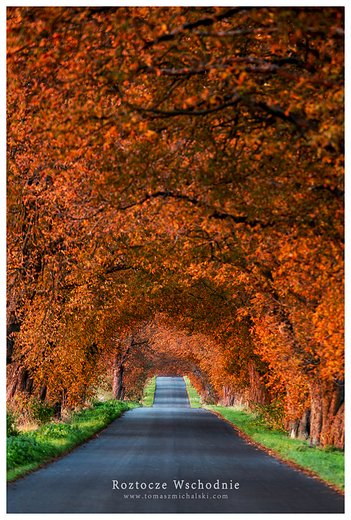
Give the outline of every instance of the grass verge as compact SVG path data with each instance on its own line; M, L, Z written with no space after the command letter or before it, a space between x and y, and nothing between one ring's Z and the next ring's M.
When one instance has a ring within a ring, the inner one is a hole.
M343 492L344 488L344 453L343 451L333 447L322 448L318 447L311 448L308 441L299 440L290 438L286 433L271 429L259 421L256 415L250 413L242 407L227 407L211 405L202 405L200 397L192 386L189 379L185 376L184 378L186 385L191 407L198 407L202 406L230 422L247 441L255 444L264 449L271 455L278 457L286 462L296 464L302 470L324 481L336 489Z
M142 405L146 407L150 407L153 405L156 386L156 376L155 376L149 380L146 384L144 389L143 396L141 402Z
M190 406L193 408L198 408L202 406L201 398L200 397L197 392L191 384L189 378L185 375L183 378L185 382L189 400L190 402Z
M293 462L309 473L324 481L338 490L344 491L344 452L334 447L328 447L324 449L319 447L310 447L308 441L293 439L283 432L272 430L257 421L257 417L247 411L231 407L227 407L208 405L205 408L219 415L228 421L249 437L253 441L261 447L265 448L270 454L279 458L287 462Z
M126 402L112 400L104 402L94 402L92 407L73 413L69 422L51 422L29 432L7 437L7 481L11 482L31 471L35 470L56 458L66 453L85 441L103 429L111 422L118 417L125 411L140 406L138 403Z

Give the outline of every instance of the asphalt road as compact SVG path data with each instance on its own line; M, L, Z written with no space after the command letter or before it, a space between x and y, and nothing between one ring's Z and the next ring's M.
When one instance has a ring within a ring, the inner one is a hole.
M115 421L96 438L79 447L64 457L29 475L25 478L8 485L8 513L236 513L342 513L344 506L343 496L333 491L324 484L297 471L244 441L227 422L206 410L190 408L183 378L158 378L154 404L152 408L139 408L131 410Z

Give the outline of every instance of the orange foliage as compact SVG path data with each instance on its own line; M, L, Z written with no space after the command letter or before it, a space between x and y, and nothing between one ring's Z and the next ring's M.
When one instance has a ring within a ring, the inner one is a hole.
M7 233L8 259L8 360L26 365L36 385L46 385L56 397L65 388L73 403L85 397L120 349L120 339L142 329L150 349L127 354L125 380L129 396L140 393L141 382L152 372L188 372L199 389L219 400L224 388L246 396L252 370L259 375L271 398L284 400L288 420L300 417L307 408L324 410L325 424L333 431L326 395L334 394L332 417L341 417L344 349L343 198L343 116L343 7L248 8L188 7L11 7L7 9L8 91ZM324 424L310 424L318 443Z

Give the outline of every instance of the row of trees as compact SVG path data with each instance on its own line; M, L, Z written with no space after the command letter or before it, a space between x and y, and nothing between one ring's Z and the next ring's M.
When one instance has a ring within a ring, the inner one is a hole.
M344 122L343 103L344 31L343 8L87 7L52 8L8 7L7 163L8 335L9 397L20 391L34 392L53 401L77 402L87 396L107 368L113 371L115 396L136 395L150 373L188 373L199 389L216 400L225 393L226 403L243 397L267 404L279 399L293 434L304 430L309 415L311 442L343 446L343 394L344 230L343 191Z

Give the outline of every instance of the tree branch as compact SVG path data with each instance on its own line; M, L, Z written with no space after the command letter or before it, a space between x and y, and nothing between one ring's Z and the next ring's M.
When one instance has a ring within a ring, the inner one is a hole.
M237 36L253 34L260 34L263 32L267 33L279 31L279 28L273 27L274 28L264 27L259 28L254 28L242 29L226 31L216 31L206 33L204 32L195 32L194 34L197 36L204 37L208 36L223 37Z
M129 104L129 107L140 112L152 114L156 117L161 118L168 118L180 115L202 116L222 110L225 108L236 105L241 99L240 95L235 95L228 101L220 105L207 109L200 110L190 109L177 109L169 111L165 111L157 109L148 109Z
M233 16L237 14L243 10L253 9L253 7L233 7L220 12L216 15L209 17L204 17L196 21L186 23L176 28L172 31L161 35L157 38L153 40L146 43L141 49L144 50L149 48L154 45L162 42L169 41L173 40L179 34L188 30L192 30L202 26L210 26L217 22L222 20Z
M118 210L124 210L129 209L138 205L142 205L149 200L155 199L161 197L166 198L168 197L189 202L194 205L201 206L201 205L205 208L212 211L210 218L221 219L230 219L237 223L244 223L252 227L259 225L264 227L268 224L264 224L261 220L252 220L247 216L238 216L227 213L211 207L197 199L178 192L164 191L159 191L152 194L148 194L142 199L136 202L123 207L119 207Z
M142 199L141 200L122 207L118 207L118 210L122 210L122 211L138 205L141 205L147 201L153 199L160 197L164 197L165 198L169 197L186 200L194 204L199 204L199 201L196 199L180 193L178 192L163 191L161 190L152 194L148 194Z
M299 130L302 134L303 129L309 129L318 130L318 123L313 120L306 119L296 113L290 112L287 109L276 104L270 104L248 97L235 94L231 99L217 106L202 110L188 109L178 109L167 111L156 109L149 109L135 106L129 104L129 107L145 114L149 113L151 118L160 118L164 119L182 115L193 116L203 116L220 111L231 106L234 106L241 103L251 108L256 108L264 111L277 118L293 123Z
M251 57L228 57L215 61L211 61L203 63L196 67L184 67L179 69L161 68L154 66L141 66L138 72L153 72L158 75L173 76L184 76L189 77L193 75L200 75L214 69L218 70L230 68L232 64L249 63L253 66L247 66L244 70L249 73L276 74L282 77L296 81L304 81L312 84L321 85L326 87L341 86L339 82L333 80L321 78L319 75L313 76L308 76L297 74L271 62ZM306 69L307 65L303 61L298 58L286 58L279 61L280 65L289 64L293 64L301 66Z

